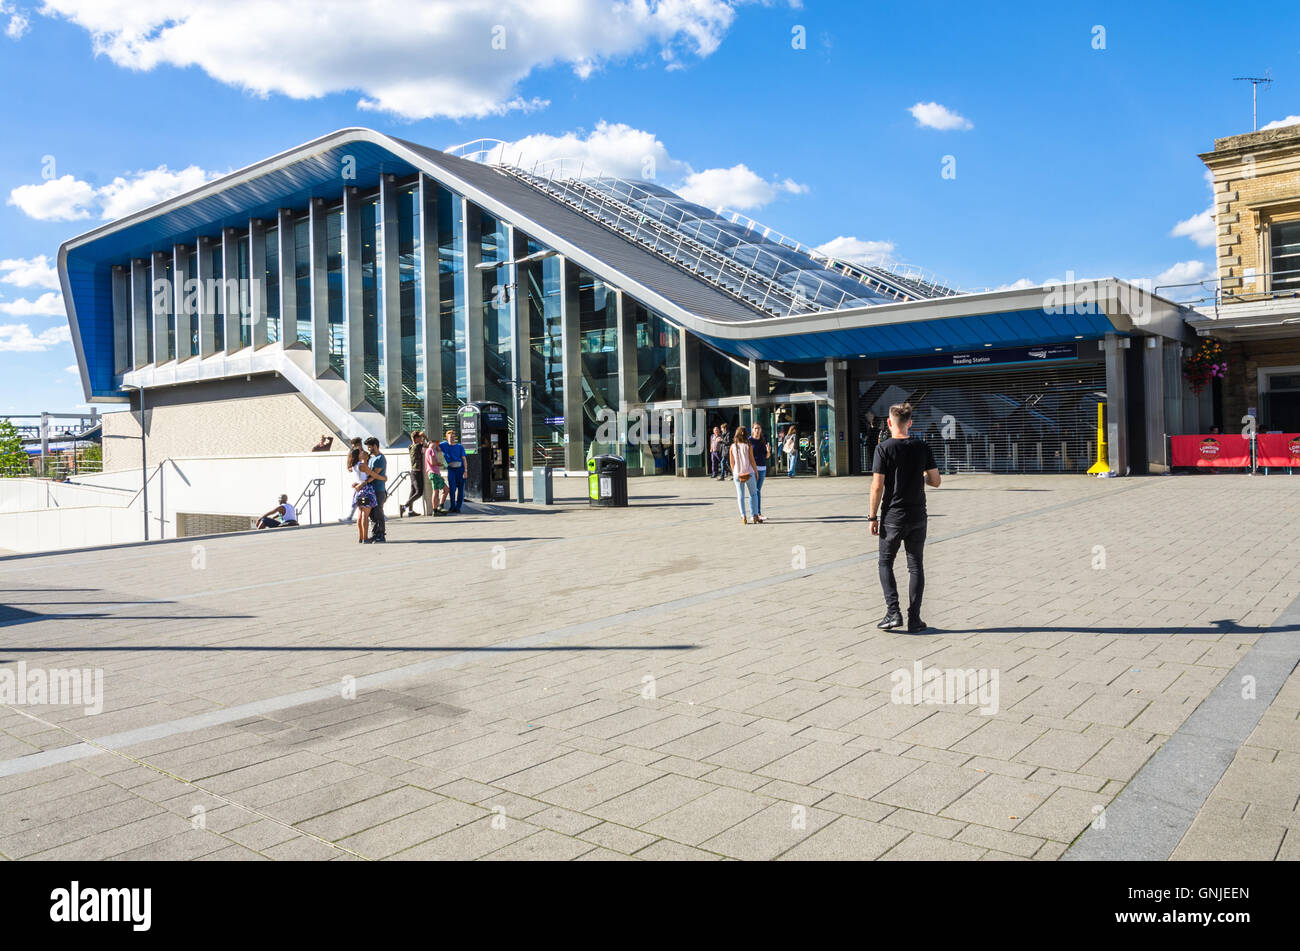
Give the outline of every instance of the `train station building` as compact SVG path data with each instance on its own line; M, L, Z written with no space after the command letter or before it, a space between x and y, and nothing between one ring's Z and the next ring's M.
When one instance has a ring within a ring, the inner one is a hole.
M720 422L799 428L810 467L823 476L869 472L870 451L889 404L908 399L946 471L1084 472L1098 460L1098 406L1102 407L1108 466L1119 475L1167 467L1166 435L1207 426L1211 399L1188 392L1181 363L1196 339L1186 308L1115 277L964 294L913 271L864 266L825 255L737 213L695 205L654 182L603 177L562 162L521 167L490 140L443 152L359 127L328 134L66 242L57 260L83 386L90 403L129 403L133 412L105 415L105 469L139 466L139 446L112 439L140 434L142 398L150 459L307 451L321 435L374 437L400 448L415 430L442 432L467 402L524 400L512 441L527 468L541 464L580 470L593 450L624 454L631 474L699 474L706 465L697 431ZM626 420L640 412L658 421L649 440L629 437ZM614 437L604 424L621 412Z

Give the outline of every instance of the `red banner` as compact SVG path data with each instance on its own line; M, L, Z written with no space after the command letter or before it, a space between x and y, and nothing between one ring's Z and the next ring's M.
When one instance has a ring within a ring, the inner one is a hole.
M1290 433L1258 433L1257 438L1257 466L1262 467L1289 467L1300 466L1300 434Z
M1240 435L1184 435L1171 437L1172 465L1178 467L1232 467L1249 468L1251 464L1249 439Z

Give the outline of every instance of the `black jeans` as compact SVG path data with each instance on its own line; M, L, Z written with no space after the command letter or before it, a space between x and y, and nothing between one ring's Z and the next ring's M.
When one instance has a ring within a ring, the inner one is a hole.
M386 529L384 511L384 506L387 496L386 491L377 484L373 484L376 498L376 504L370 512L371 524L371 538L378 539L386 539Z
M899 611L899 594L893 568L900 544L905 548L909 575L909 594L908 621L914 622L919 620L924 587L923 552L927 530L927 519L925 515L910 519L900 515L882 520L880 524L879 547L879 576L887 607L887 614Z
M424 484L425 477L423 471L411 470L410 478L411 486L411 491L403 507L412 511L414 503L423 498Z

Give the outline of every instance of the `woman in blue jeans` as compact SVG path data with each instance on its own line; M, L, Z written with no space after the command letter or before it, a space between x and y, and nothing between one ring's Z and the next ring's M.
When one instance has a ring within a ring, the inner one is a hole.
M759 524L757 513L757 482L751 445L745 427L741 426L736 429L734 440L729 450L732 477L736 487L738 504L742 517L742 523L750 524L746 513L745 498L748 493L750 510L755 516L753 524Z
M783 450L787 453L788 459L788 477L794 477L796 473L798 458L798 436L796 428L792 425L788 430L783 445Z

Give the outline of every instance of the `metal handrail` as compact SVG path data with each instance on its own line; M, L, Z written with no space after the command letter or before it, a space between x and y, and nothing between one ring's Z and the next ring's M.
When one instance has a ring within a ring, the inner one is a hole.
M321 477L317 477L310 480L301 492L295 505L295 510L300 513L306 511L310 518L310 507L313 499L317 502L316 524L320 524L322 520L321 506L322 502L322 488L327 480Z

